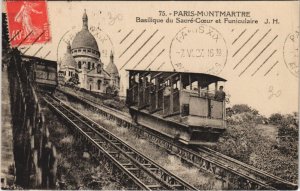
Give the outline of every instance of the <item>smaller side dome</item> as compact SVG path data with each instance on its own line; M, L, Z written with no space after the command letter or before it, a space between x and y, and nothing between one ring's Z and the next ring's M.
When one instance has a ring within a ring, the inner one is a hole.
M117 68L115 64L114 63L114 57L112 52L111 51L110 60L110 61L105 70L107 70L105 71L111 75L119 75L118 69Z
M67 46L67 51L64 55L61 63L62 66L67 66L76 68L77 64L71 53L71 47L69 42Z

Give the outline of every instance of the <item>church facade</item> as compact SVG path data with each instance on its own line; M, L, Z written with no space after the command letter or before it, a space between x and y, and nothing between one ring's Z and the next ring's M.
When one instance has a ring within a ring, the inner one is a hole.
M85 11L82 18L83 25L82 30L77 33L72 42L72 44L68 43L67 50L60 64L60 69L59 73L64 76L64 82L74 81L75 78L78 81L77 86L84 89L95 92L106 93L114 93L110 91L119 91L120 83L120 79L117 67L114 63L114 57L112 51L110 57L110 61L104 70L104 65L101 61L101 56L97 42L93 35L90 32L88 28L88 17Z

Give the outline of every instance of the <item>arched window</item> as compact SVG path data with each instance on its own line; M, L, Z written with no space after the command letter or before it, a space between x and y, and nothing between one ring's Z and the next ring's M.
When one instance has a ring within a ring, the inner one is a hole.
M79 61L78 64L78 68L81 69L81 61Z
M89 61L88 63L88 67L89 71L91 69L90 66L91 68L91 63Z
M100 80L98 80L97 83L98 90L102 89L101 88L101 85L102 81Z
M100 75L101 71L101 66L102 65L98 64L97 69L97 73L99 73Z
M92 69L96 68L95 67L95 63L92 63Z

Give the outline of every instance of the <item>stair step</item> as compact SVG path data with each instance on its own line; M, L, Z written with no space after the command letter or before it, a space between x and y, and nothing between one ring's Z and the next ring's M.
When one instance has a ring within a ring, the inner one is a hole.
M107 152L111 155L114 155L120 153L118 152Z
M163 187L160 185L147 185L148 188L153 189L161 189Z
M132 166L134 164L128 163L124 164L121 165L123 166Z
M131 168L127 168L128 171L136 171L141 169L138 168L133 168L135 167Z

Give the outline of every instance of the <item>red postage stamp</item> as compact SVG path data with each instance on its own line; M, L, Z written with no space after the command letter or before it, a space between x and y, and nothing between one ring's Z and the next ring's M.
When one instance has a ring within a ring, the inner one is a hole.
M21 45L27 45L35 43L44 43L49 41L51 37L50 34L48 18L47 5L45 0L17 0L19 1L13 0L8 0L6 3L8 20L9 32L9 36L11 40L10 44L13 47Z

